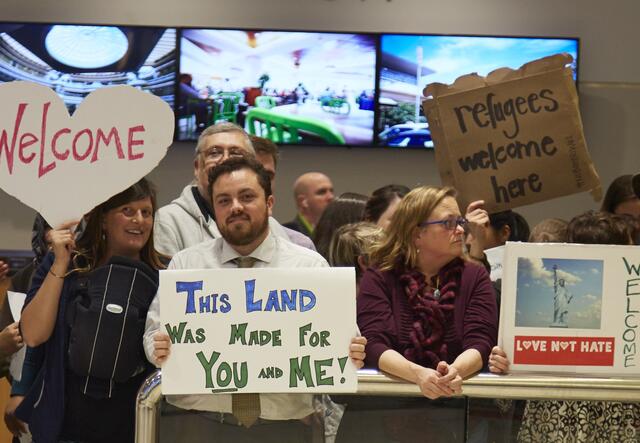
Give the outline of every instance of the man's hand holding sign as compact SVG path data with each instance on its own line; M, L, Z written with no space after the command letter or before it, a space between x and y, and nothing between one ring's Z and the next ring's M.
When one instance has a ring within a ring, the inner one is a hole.
M168 394L243 391L248 392L355 391L355 370L362 365L365 338L350 339L356 334L355 319L354 275L352 269L272 269L188 271L162 271L160 300L163 330L153 336L156 364L163 364L163 392ZM354 358L353 367L348 357Z
M327 269L327 263L319 254L271 234L268 221L273 203L269 176L261 165L251 158L238 157L223 162L209 172L209 185L216 222L222 236L181 251L174 256L167 271L162 272L159 292L149 309L144 340L146 354L149 360L163 367L163 392L170 403L182 408L210 411L220 414L220 420L249 427L259 418L265 420L293 420L309 418L314 412L311 395L290 393L315 392L355 392L357 385L356 368L362 365L366 340L358 337L355 316L355 277L353 269ZM252 403L250 414L238 404Z

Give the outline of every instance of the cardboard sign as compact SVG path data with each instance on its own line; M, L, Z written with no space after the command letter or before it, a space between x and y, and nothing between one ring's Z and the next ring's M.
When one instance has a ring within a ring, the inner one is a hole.
M565 67L573 60L569 54L562 54L541 59L524 65L516 71L504 68L491 72L486 78L473 74L460 77L451 86L433 82L425 88L423 107L435 144L436 159L443 184L455 187L459 191L463 208L472 200L485 200L487 211L495 212L579 192L592 191L593 199L601 199L600 181L587 152L571 68Z
M99 89L89 94L70 117L63 102L53 90L43 85L18 81L0 84L0 188L42 214L51 226L57 226L63 222L79 218L97 205L131 185L151 171L164 156L173 139L174 115L169 106L159 98L129 86L118 86Z
M503 273L499 345L504 349L512 363L511 372L539 371L565 374L570 373L587 375L640 376L640 249L636 246L620 246L553 244L532 244L507 242L505 250Z
M249 392L272 393L301 392L355 392L357 388L356 368L347 356L351 338L357 335L355 304L355 274L353 268L321 268L275 269L260 268L254 269L179 270L160 271L160 288L161 326L172 338L171 356L163 366L163 394L188 394Z

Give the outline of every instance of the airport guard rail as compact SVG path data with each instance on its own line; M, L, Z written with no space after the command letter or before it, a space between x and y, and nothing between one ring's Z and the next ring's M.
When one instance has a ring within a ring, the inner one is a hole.
M470 398L488 398L546 400L616 401L633 403L640 402L640 379L565 377L556 376L511 374L499 376L481 372L463 382L463 395ZM161 386L161 371L157 370L147 378L138 393L136 409L136 443L156 443L160 404L162 399ZM358 392L353 395L370 396L419 397L422 395L417 385L398 379L390 377L378 371L365 369L358 371Z

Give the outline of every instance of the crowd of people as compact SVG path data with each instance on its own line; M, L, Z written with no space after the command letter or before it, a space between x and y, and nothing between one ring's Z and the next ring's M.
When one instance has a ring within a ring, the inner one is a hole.
M96 207L82 219L52 228L38 215L33 236L34 262L10 278L10 289L28 293L19 327L3 307L0 355L5 361L25 344L27 348L20 378L14 380L5 415L7 426L16 437L30 431L34 442L133 442L136 391L148 374L171 358L171 341L159 324L158 271L164 269L351 266L356 270L357 324L362 335L352 338L348 351L355 366L375 368L415 384L429 400L460 395L464 379L480 371L509 372L509 360L497 343L500 284L491 280L485 251L510 241L637 244L640 231L640 191L630 175L617 178L609 188L600 211L578 214L573 220L547 219L530 229L526 220L514 210L488 214L481 200L460 209L455 188L388 184L367 195L345 192L336 197L331 179L321 172L308 172L297 178L293 189L297 213L290 223L280 224L272 215L279 149L271 141L252 136L232 123L220 123L202 130L193 156L194 180L169 204L157 209L154 187L145 178ZM328 397L320 401L304 394L225 394L168 396L161 427L164 441L203 441L209 435L239 441L315 441L313 421L327 417L336 406ZM611 441L636 441L640 417L636 406L615 403L539 402L527 402L519 441ZM116 305L125 309L125 316L112 316L103 308ZM0 276L6 280L9 268L0 262ZM598 420L581 419L601 413ZM545 417L553 417L553 427Z

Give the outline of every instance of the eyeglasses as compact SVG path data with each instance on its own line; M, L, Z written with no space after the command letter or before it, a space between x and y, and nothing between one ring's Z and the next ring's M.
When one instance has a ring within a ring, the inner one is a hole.
M218 148L216 147L203 152L202 153L207 159L218 160L224 157L225 152L229 158L235 158L244 156L246 151L241 148L234 147L228 148Z
M439 224L443 225L445 229L450 230L454 230L457 226L461 226L464 230L469 222L463 217L453 217L445 219L434 221L427 221L419 223L417 227L425 227L429 225Z

